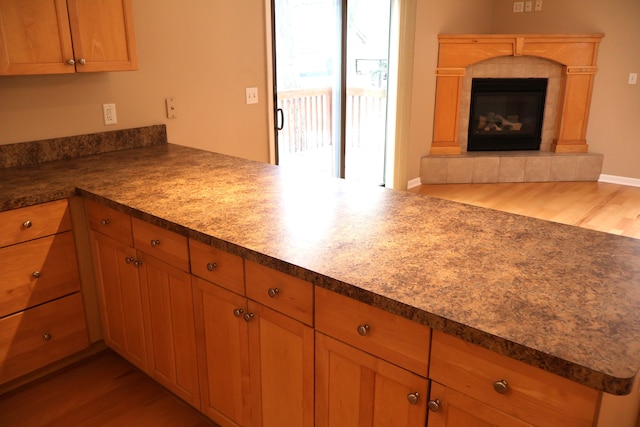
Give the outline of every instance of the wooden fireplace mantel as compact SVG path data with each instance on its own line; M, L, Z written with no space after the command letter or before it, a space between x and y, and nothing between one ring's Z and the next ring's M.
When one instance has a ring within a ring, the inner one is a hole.
M571 35L559 34L468 34L466 35L440 35L436 85L436 98L433 139L430 154L461 154L461 149L458 137L458 125L460 109L460 96L466 67L487 59L504 56L531 56L545 58L563 65L563 73L553 141L550 150L557 153L588 153L586 138L587 124L594 78L597 70L596 64L598 47L604 34Z

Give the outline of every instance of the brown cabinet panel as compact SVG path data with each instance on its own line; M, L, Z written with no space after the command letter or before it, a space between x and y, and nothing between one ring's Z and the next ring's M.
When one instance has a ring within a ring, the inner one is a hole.
M146 222L136 218L132 218L132 226L133 230L134 244L137 249L178 268L184 271L189 271L189 260L188 243L186 237Z
M194 240L189 240L189 246L191 266L192 273L198 276L241 295L245 295L244 266L244 262L242 257L224 251Z
M71 222L68 207L68 201L65 199L57 201L36 205L18 209L0 212L0 247L11 245L58 233L71 230Z
M112 238L129 246L133 246L133 240L131 220L129 215L123 213L89 200L85 200L85 204L90 228Z
M0 317L35 306L56 298L78 291L80 287L77 262L75 256L75 247L72 232L67 232L30 241L22 244L7 247L0 249L0 271L3 277L0 281Z
M0 319L0 383L6 382L84 349L89 346L81 294L76 293L22 312Z

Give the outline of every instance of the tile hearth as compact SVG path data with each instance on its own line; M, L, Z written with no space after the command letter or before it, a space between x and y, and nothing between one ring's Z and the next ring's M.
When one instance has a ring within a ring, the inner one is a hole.
M459 155L434 155L426 156L421 159L421 184L483 183L514 182L546 182L569 181L598 181L601 172L603 160L603 154L581 153L569 153L563 154L541 151L513 151L505 152L492 151L488 152L464 152Z

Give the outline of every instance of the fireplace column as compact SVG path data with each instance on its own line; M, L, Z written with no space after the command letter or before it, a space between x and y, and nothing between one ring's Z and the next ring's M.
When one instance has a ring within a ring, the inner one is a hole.
M436 103L437 107L434 114L434 127L433 140L431 150L431 154L445 154L452 155L461 153L461 149L458 138L458 129L460 105L460 95L462 91L462 81L465 74L465 68L437 68L436 95Z
M589 112L593 83L596 72L596 66L565 66L563 72L563 80L561 87L554 137L551 147L551 152L562 153L588 153L588 146L586 141L587 123Z

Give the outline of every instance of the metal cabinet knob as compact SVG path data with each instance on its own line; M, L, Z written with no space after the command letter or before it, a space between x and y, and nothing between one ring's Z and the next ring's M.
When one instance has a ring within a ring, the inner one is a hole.
M45 341L50 341L52 339L52 335L49 333L47 332L42 335L44 336L42 336Z
M357 330L358 334L362 336L366 336L368 333L370 329L369 325L367 324L362 324L364 325L359 325L357 326Z
M240 308L237 308L233 310L233 313L235 317L241 317L244 312L244 310Z
M273 298L277 296L278 295L280 291L279 288L269 288L268 291L268 295Z
M160 240L154 239L150 241L151 246L155 248L156 247L160 245Z
M428 403L428 408L433 412L439 412L441 409L441 401L438 399L434 399L436 400L430 400Z
M254 318L254 313L245 313L243 319L248 322Z
M138 268L139 267L144 263L140 260L136 260L134 261L133 262L134 267Z
M110 220L108 219L102 219L101 221L101 225L104 226L106 226L110 224Z
M38 270L37 270L33 272L32 275L35 278L40 278L41 276L41 272Z
M30 220L27 220L23 222L22 227L25 229L31 228L33 224L32 223Z
M125 262L128 264L132 264L130 263L134 262L134 258L132 257L125 257Z
M82 58L80 59L78 60L80 61L78 61L80 65L86 65L86 61L87 63L86 59Z
M69 59L65 62L69 65L75 65L75 60L72 58Z
M503 380L496 381L493 386L495 391L500 394L505 394L508 390L508 385L507 381L503 379Z
M409 393L407 396L407 398L410 404L415 405L417 405L419 401L420 394L417 392L413 392L415 393Z
M212 271L217 268L217 263L208 263L207 265L207 269L208 271Z

